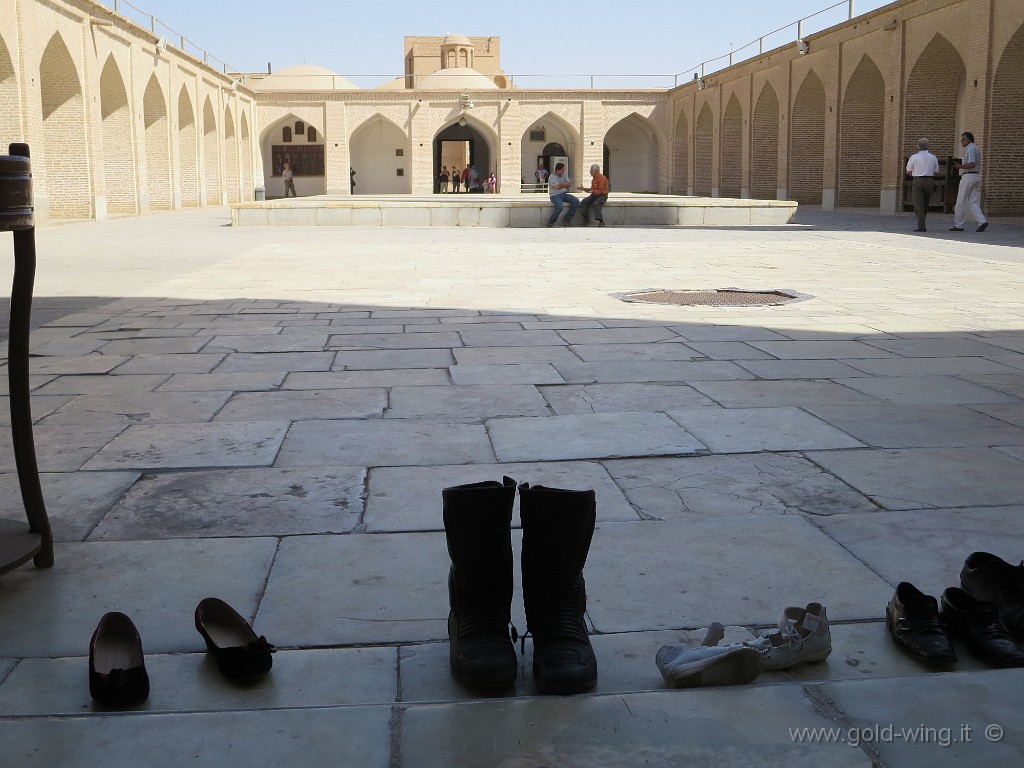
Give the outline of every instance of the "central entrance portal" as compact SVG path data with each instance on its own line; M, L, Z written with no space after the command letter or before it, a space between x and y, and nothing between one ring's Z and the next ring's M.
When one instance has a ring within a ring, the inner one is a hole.
M452 124L438 133L433 141L433 176L435 180L434 189L435 193L439 191L437 180L442 166L447 166L450 172L454 165L460 174L467 165L475 166L481 180L486 179L489 173L494 172L497 176L497 170L492 164L488 143L482 134L470 125ZM460 192L464 191L461 187Z

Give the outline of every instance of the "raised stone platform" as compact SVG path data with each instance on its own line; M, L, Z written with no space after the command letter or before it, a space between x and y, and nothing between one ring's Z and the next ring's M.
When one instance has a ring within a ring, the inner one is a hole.
M231 205L233 226L312 226L507 227L524 228L545 226L552 209L546 194L505 195L471 194L442 195L318 196ZM797 209L796 201L762 200L623 193L613 194L604 210L605 221L612 226L654 225L659 226L697 225L708 226L780 225L794 223Z

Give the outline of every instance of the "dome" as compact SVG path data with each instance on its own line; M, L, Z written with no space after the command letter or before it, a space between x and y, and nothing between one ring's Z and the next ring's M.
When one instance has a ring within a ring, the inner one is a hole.
M451 45L472 46L473 44L471 40L466 36L459 34L447 34L442 42L442 46Z
M431 74L418 83L416 87L423 89L440 89L449 90L472 89L482 89L495 90L499 88L491 79L477 71L472 69L460 67L461 68L448 68Z
M401 76L377 86L376 86L375 90L402 90L406 89L406 76Z
M303 64L284 68L258 81L253 84L254 90L263 91L351 90L360 90L358 86L346 78L324 67Z

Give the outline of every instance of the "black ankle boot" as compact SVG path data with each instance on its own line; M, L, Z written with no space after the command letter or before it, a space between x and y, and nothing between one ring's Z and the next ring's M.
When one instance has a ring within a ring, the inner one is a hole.
M513 582L511 536L511 521L516 482L506 476L503 483L492 481L443 489L443 515L449 553L452 561L449 576L450 613L448 622L451 673L461 683L480 688L499 688L512 684L516 678L518 663L509 631Z
M595 491L571 491L524 484L519 487L523 533L522 564L523 586L528 633L533 639L533 673L539 690L544 693L571 694L590 690L597 682L597 662L589 638L584 616L586 609L585 583L582 572L589 551L596 520Z

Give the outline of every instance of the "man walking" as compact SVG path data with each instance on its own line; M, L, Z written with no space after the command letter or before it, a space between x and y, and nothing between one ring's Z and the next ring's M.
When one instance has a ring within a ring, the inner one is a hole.
M960 180L954 214L954 222L949 231L964 231L968 209L972 220L978 224L976 232L984 232L988 225L980 204L980 192L981 182L980 178L981 154L975 143L973 132L963 132L960 139L964 154L959 168Z
M609 192L609 185L607 177L602 174L598 164L593 164L589 170L592 177L592 187L580 187L582 191L590 193L582 202L580 208L580 214L584 221L584 225L590 225L590 210L593 206L594 216L600 226L605 226L602 208L607 201Z
M570 207L563 220L563 226L570 226L572 219L576 212L580 203L579 199L567 191L572 188L572 182L565 174L565 164L560 162L556 164L554 172L548 178L548 189L553 211L546 226L550 227L554 225L562 211L565 202L569 203Z
M926 232L925 220L927 213L929 199L933 188L933 177L939 173L938 159L928 151L929 143L928 138L920 138L918 143L919 151L910 157L906 169L906 174L912 177L913 197L914 210L917 218L917 228L915 232Z

